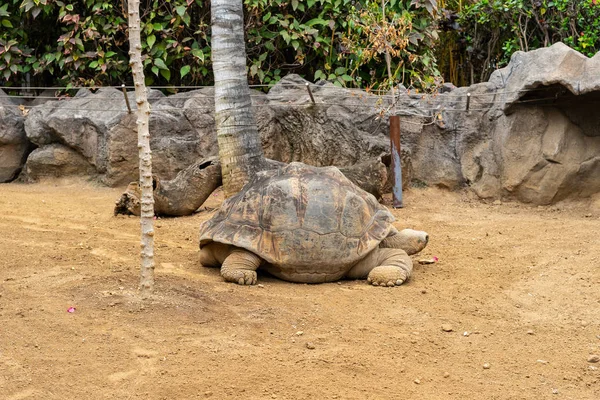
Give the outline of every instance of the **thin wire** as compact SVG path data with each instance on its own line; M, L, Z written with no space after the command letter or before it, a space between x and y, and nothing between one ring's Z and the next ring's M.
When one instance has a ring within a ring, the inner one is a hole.
M123 86L100 86L98 87L5 87L0 87L0 89L11 90L73 90L88 89L95 90L103 88L123 89ZM424 100L426 97L433 98L441 97L446 98L452 97L457 98L463 98L467 94L452 94L451 92L439 93L422 93L400 92L396 97L400 96L419 97ZM487 93L471 93L471 97L494 96L504 94L512 94L525 92L553 90L553 87L539 87L510 91L506 91L500 90ZM357 88L349 88L333 86L322 86L311 83L311 87L318 89L323 89L324 92L331 91L349 91L364 90ZM210 86L149 86L148 89L168 89L172 90L213 88ZM363 92L367 95L373 95L379 97L391 98L394 96L387 94L374 94L377 93L387 93L390 91L377 90L370 92ZM280 83L280 86L288 87L306 88L306 84L288 83ZM267 87L273 88L276 85L249 85L250 88ZM124 86L125 89L134 89L134 86ZM23 95L22 97L43 97L37 96L29 96Z
M367 104L375 102L376 103L387 97L368 97L362 98L358 97L359 102L334 103L320 102L315 104L322 104L348 106L375 106L378 104ZM38 99L55 100L61 101L80 99L86 99L90 102L104 100L120 100L113 96L109 97L99 96L95 96L89 98L85 97L77 98L54 96L37 96ZM541 102L547 100L558 100L557 96L519 100L512 102L508 102L511 104L516 104L532 102ZM424 102L433 107L437 103L445 103L445 98L442 97L433 99L427 100L420 99ZM198 98L215 98L215 96L204 96L193 95L189 96L178 96L176 100L186 100ZM503 104L507 103L505 100L491 100L479 102L487 105L498 104ZM263 105L292 105L298 103L278 103L271 102ZM251 98L256 98L268 100L265 95L250 95ZM417 107L422 110L439 110L440 108ZM22 98L26 96L14 95L7 95L8 98ZM477 109L469 108L472 112ZM24 105L27 108L32 106ZM196 109L206 108L200 107Z
M300 107L323 106L365 107L370 108L374 108L378 104L356 103L347 104L321 102L317 103L310 103L275 103L253 104L252 107ZM469 111L465 108L437 108L417 107L416 109L420 111L435 111L439 113L448 112L457 112L486 111L490 108L469 108ZM85 107L65 107L58 105L61 110L96 112L121 112L126 111L125 107L117 109L107 108L97 109ZM537 103L547 100L556 100L556 97L546 97L548 98L523 100L510 103L510 105L518 104ZM182 109L178 107L159 107L155 110L166 111L178 111L182 112ZM20 109L31 109L35 106L21 105L4 105L10 107L16 107ZM426 118L430 118L430 116L419 114L415 114L405 111L404 114ZM196 110L210 108L208 107L187 107L186 109ZM556 105L554 104L545 104L548 105Z

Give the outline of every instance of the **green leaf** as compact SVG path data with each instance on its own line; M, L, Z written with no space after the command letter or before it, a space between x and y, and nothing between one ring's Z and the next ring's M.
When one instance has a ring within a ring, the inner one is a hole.
M205 56L202 50L200 49L193 49L191 52L193 56L197 58L202 62L204 62L205 58Z
M168 68L163 60L159 58L155 58L154 61L154 65L160 69L163 70L168 70Z
M305 26L306 25L310 27L316 25L326 25L330 22L327 20L325 20L321 18L315 18L306 22Z
M180 70L180 77L182 78L187 75L190 71L191 67L188 65L184 65Z
M354 79L350 76L346 74L342 75L341 77L344 81L349 82L353 80Z
M292 46L295 50L299 50L298 49L300 45L300 43L296 40L295 40L291 42Z
M294 11L298 8L298 0L291 0L292 7Z
M149 36L148 36L146 41L149 49L151 49L152 48L156 41L156 37L155 35L151 35Z
M176 11L179 16L183 17L183 16L186 12L186 6L182 5L176 7Z
M105 55L106 58L109 58L116 54L116 53L112 51L108 51Z
M171 74L170 70L166 69L162 69L161 68L160 73L167 81L170 81Z
M64 7L69 11L73 11L74 8L72 4L69 4Z
M257 64L253 64L250 68L250 76L253 77L258 73L258 66Z
M151 70L154 74L158 76L159 72L159 69L155 66L154 65L151 69Z
M6 27L7 28L13 28L13 26L11 22L9 20L3 19L1 22L2 26Z
M98 62L96 61L92 61L91 63L90 61L89 67L94 69L98 67Z

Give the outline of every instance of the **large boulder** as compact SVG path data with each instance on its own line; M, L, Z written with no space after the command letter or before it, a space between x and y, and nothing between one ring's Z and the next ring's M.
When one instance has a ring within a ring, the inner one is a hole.
M419 113L426 117L403 116L406 125L412 123L417 128L408 129L404 144L411 149L415 178L430 184L453 188L468 184L481 198L510 198L533 204L550 204L568 198L588 197L600 192L600 116L595 109L600 96L600 54L590 59L561 43L527 53L515 52L508 66L493 73L489 82L468 87L448 90L435 97L424 98L416 104L409 94L403 93L398 104L402 112L410 114Z
M28 153L30 149L30 144L25 133L24 124L24 117L16 102L14 102L8 97L4 91L0 90L0 183L11 181L17 177L23 166Z
M58 178L72 176L94 176L96 172L95 168L78 152L66 146L57 143L54 143L35 149L28 157L25 170L23 171L22 178L25 181L38 181L47 178Z
M266 94L253 91L252 98L258 127L266 157L283 162L299 161L311 165L344 167L375 159L389 152L389 125L387 116L395 112L400 116L402 156L405 184L411 181L453 189L467 186L483 198L511 198L535 204L549 204L564 199L590 196L599 193L600 116L595 110L600 97L600 54L590 59L561 43L527 53L516 51L507 67L494 72L488 82L460 88L445 84L438 95L424 95L400 88L395 106L391 97L370 94L360 90L340 88L325 82L310 84L311 98L305 80L295 75L286 76ZM107 185L121 185L137 179L137 137L134 115L127 113L122 93L113 89L102 89L94 94L83 90L73 99L34 107L25 125L29 139L42 148L58 142L81 155ZM152 107L150 126L155 175L168 181L197 160L218 155L214 122L214 92L212 87L167 97L155 91L150 91ZM41 149L31 160L40 159ZM136 105L130 92L130 104Z
M349 166L384 155L388 150L387 124L374 113L378 97L349 90L340 97L340 89L323 81L313 89L318 105L298 106L308 95L304 80L294 74L284 79L267 94L252 91L252 99L265 154L268 158L285 162L298 161L317 166ZM138 179L138 169L136 119L135 114L128 114L122 92L108 88L93 93L82 88L73 99L41 105L32 109L25 125L29 139L42 149L50 144L59 143L77 152L92 166L105 184L112 186L123 185ZM164 180L173 179L178 173L199 159L217 156L218 150L214 117L214 88L205 88L166 97L155 91L150 92L151 109L150 124L151 147L153 151L153 173ZM40 170L42 161L48 160L50 169L57 171L50 157L38 157L32 170ZM365 96L370 105L365 107L364 101L355 101L355 96ZM135 105L133 93L129 92L130 104ZM351 100L333 101L346 96ZM405 161L410 159L405 151Z
M308 82L296 75L288 75L270 90L266 98L267 103L256 106L256 117L266 157L285 162L298 161L315 166L347 166L382 155L389 152L389 124L378 117L376 104L379 97L355 90L339 88L327 82L320 82L310 87L316 104L311 102L306 86Z
M27 135L32 142L42 148L54 143L63 144L78 153L90 164L105 183L112 186L126 184L138 177L138 165L137 130L135 113L128 113L126 103L122 92L111 88L105 88L93 93L85 89L80 90L73 99L50 103L32 108L25 124ZM201 91L191 94L166 97L159 91L151 90L148 97L153 109L150 120L151 147L153 151L153 170L159 176L170 179L198 159L215 154L214 133L209 127L213 100L212 94ZM128 92L129 103L135 110L136 104L133 92ZM194 106L187 111L184 104L188 102ZM38 158L36 168L40 166L39 162L50 158Z

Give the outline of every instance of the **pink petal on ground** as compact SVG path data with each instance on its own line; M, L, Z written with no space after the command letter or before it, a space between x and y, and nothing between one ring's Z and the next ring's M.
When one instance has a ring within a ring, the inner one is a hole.
M69 307L67 311L69 313L74 313L76 309L75 307Z

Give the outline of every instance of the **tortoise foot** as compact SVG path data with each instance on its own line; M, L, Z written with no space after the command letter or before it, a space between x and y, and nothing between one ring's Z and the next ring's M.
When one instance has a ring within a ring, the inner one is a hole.
M396 266L384 266L375 267L369 274L367 280L370 283L375 286L387 286L389 287L398 286L405 282L408 278L407 272L400 268Z
M236 283L240 285L253 285L257 283L257 275L256 271L248 270L229 270L227 271L222 271L222 276L226 281Z

